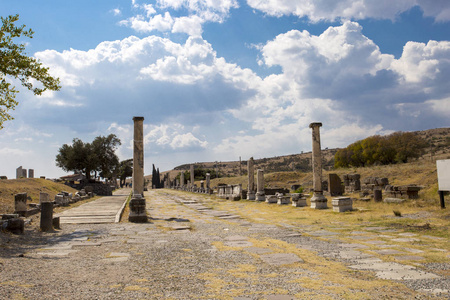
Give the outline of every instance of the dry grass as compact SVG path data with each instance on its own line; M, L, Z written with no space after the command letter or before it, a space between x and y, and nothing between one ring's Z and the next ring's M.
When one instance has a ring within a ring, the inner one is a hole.
M14 213L14 195L20 193L26 192L29 199L31 198L28 203L39 203L39 193L44 192L49 194L50 199L53 199L55 195L62 191L66 191L70 193L75 193L77 190L74 189L61 183L57 183L49 180L37 178L32 179L29 178L25 179L0 180L0 214L7 213Z

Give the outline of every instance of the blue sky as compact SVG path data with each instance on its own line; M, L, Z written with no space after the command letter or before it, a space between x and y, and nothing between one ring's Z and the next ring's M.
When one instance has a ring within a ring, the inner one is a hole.
M14 179L17 166L35 169L36 176L57 177L66 174L54 164L59 147L77 137L88 143L100 135L116 134L123 142L117 153L121 159L132 158L132 116L145 116L145 173L150 174L152 162L162 170L168 170L180 164L205 161L223 161L293 154L311 150L311 134L308 125L312 122L322 122L322 147L343 147L357 140L376 134L387 134L396 130L410 131L449 126L450 104L450 2L445 0L401 0L393 1L345 0L323 1L301 0L132 0L126 1L106 0L88 1L22 0L0 2L1 16L20 14L19 23L35 30L34 39L26 40L28 53L36 57L61 79L62 90L36 97L12 80L20 90L18 107L12 113L15 119L6 123L0 133L0 173Z

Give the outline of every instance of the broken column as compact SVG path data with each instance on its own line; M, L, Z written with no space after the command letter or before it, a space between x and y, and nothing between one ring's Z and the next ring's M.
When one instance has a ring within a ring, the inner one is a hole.
M140 223L147 222L146 207L145 198L143 197L144 183L144 160L143 137L143 117L133 117L134 125L134 130L133 153L133 175L132 180L133 194L129 204L130 209L129 218L129 222L135 222Z
M210 194L210 173L206 173L206 193L209 194Z
M184 189L185 185L185 178L184 171L181 171L180 174L180 188L183 189Z
M27 193L20 193L15 195L15 213L20 215L21 216L26 216L27 212Z
M322 123L312 123L308 126L312 129L312 154L313 176L313 183L314 193L310 201L311 203L311 208L318 209L327 209L327 198L323 195L322 182L322 160L321 156L320 135L320 128L322 125Z
M250 200L255 200L254 178L254 161L252 156L248 161L247 163L248 175L248 184L247 199Z
M53 203L51 202L42 202L41 205L41 210L40 227L41 231L45 232L52 231L53 229Z
M262 169L258 169L257 172L257 185L256 200L259 201L265 201L264 181L264 172Z
M21 166L17 168L16 171L16 179L20 179L23 175L22 168L22 166Z
M190 179L191 187L190 185L191 191L194 191L194 166L192 163L190 166Z
M28 178L34 178L34 169L29 169L28 172Z

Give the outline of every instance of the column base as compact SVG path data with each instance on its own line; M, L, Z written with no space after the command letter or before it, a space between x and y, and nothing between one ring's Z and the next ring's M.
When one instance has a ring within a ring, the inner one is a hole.
M149 220L148 219L146 212L146 205L145 198L138 197L136 198L132 198L129 203L130 211L128 219L129 222L140 223L145 223Z
M255 192L248 192L247 195L247 200L254 200L256 199L255 194Z
M263 192L257 192L256 195L256 201L265 201L265 193Z
M312 198L310 200L311 204L311 208L316 209L327 209L327 199L323 194L314 192L314 194Z

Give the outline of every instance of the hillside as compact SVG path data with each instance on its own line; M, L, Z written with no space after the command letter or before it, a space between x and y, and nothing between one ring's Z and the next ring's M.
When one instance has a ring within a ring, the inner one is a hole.
M259 168L264 170L266 174L277 172L311 172L311 152L287 155L268 158L255 159L255 170ZM425 149L425 153L416 161L434 161L437 159L446 159L450 158L450 128L439 128L413 132L425 140L430 146ZM237 177L241 175L245 175L247 171L247 160L242 160L241 167L239 161L219 162L194 162L195 168L214 170L219 173L219 177ZM334 155L338 149L322 149L323 168L326 170L334 170ZM172 170L160 173L163 175L168 173L172 179L182 171L189 170L190 164L185 164L176 167ZM151 181L151 175L145 177Z
M0 214L7 213L14 213L14 195L20 193L26 192L29 198L28 203L39 203L39 193L44 192L49 194L50 199L54 199L54 196L58 193L62 191L66 191L74 194L76 190L72 188L61 183L57 183L49 180L36 178L32 179L28 179L22 178L23 179L0 180Z

